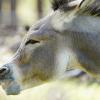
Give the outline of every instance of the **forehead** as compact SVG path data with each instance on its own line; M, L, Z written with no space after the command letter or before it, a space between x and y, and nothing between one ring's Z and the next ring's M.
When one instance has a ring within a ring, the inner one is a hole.
M58 30L62 32L64 29L63 25L66 23L67 23L67 28L70 23L71 21L72 23L72 20L76 17L75 12L71 12L73 13L69 12L65 13L60 11L61 10L57 10L57 12L56 10L52 16L54 17L52 17L51 22L52 25L55 30Z

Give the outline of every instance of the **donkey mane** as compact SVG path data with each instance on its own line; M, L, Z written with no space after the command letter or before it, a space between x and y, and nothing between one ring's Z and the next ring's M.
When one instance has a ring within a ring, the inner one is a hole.
M100 17L100 0L83 0L81 5L85 3L84 2L88 1L90 3L86 4L85 5L85 6L81 8L80 6L78 13L82 15L85 15L83 14L87 15ZM71 1L76 1L74 0L53 0L52 5L52 7L54 11L60 9L64 11L67 11L71 9L69 8L68 5Z
M53 10L57 10L63 8L65 4L67 7L68 1L69 0L53 0L52 5Z
M93 16L100 17L100 0L90 0L91 4L90 2L88 6L88 4L84 7L83 7L81 11L80 9L81 14L83 14ZM85 1L86 0L84 0L84 1Z

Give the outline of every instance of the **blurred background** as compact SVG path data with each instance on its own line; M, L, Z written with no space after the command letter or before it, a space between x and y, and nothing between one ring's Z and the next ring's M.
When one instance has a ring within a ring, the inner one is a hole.
M0 66L8 61L13 54L15 53L19 46L21 42L23 37L27 32L28 31L30 26L35 24L36 22L36 21L50 13L52 11L51 6L51 4L49 0L0 0ZM100 82L95 79L92 78L85 73L80 71L72 71L74 72L69 72L69 77L62 81L55 81L48 83L42 85L34 88L23 91L22 91L20 95L16 96L7 96L3 90L2 91L2 87L0 87L0 100L28 100L26 99L33 100L86 100L100 100Z

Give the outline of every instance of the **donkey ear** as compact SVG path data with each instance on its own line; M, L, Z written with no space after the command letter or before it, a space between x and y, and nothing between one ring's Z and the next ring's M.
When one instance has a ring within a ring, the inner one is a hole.
M86 0L75 0L68 3L69 8L70 7L76 7L79 6L77 7L81 6L81 4Z
M79 7L83 8L85 6L90 4L94 2L96 0L69 0L68 5L70 7Z
M72 10L78 6L82 4L81 3L85 0L53 0L52 5L52 7L54 11L60 9L62 9L66 11L67 9L67 11Z
M77 5L81 8L83 8L89 5L90 5L95 1L97 2L97 0L77 0L75 1L80 5Z

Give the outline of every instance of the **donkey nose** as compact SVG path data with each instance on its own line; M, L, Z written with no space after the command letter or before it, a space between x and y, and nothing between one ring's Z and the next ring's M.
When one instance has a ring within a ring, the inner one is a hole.
M9 74L9 70L10 71L8 67L4 66L0 68L0 76L3 76L7 74L8 72Z

